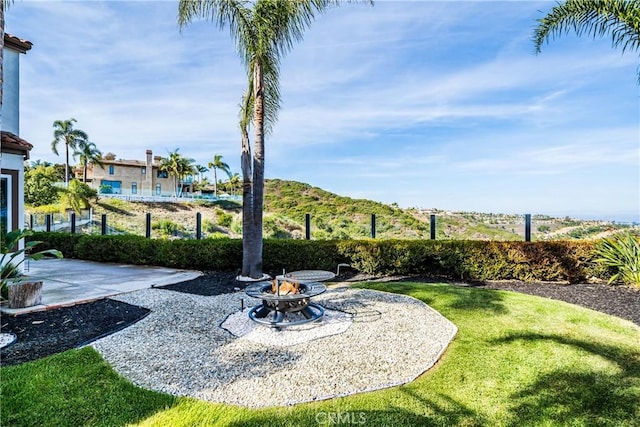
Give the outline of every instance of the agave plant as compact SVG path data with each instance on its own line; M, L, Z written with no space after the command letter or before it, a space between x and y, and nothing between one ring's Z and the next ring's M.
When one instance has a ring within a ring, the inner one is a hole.
M1 234L0 243L0 294L3 300L8 298L8 284L11 279L17 278L21 275L20 266L26 259L37 260L44 258L46 256L53 256L57 258L64 257L60 251L53 249L49 249L34 253L30 253L30 249L43 242L39 241L26 241L23 249L18 249L18 242L24 238L33 235L33 231L29 230L18 230L20 229Z
M603 240L596 249L596 254L598 257L596 261L607 267L614 269L616 272L609 280L609 285L618 279L624 283L634 285L640 287L640 240L627 232L614 235L613 237Z

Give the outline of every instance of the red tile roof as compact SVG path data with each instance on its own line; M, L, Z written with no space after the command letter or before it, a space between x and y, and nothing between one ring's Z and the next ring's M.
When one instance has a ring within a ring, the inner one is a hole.
M33 147L33 145L25 140L14 134L10 132L2 131L1 134L1 151L4 152L14 154L22 154L27 160L29 157L29 152Z
M4 41L5 47L13 49L21 53L25 53L32 48L33 44L29 41L20 38L7 33L5 33L4 37Z

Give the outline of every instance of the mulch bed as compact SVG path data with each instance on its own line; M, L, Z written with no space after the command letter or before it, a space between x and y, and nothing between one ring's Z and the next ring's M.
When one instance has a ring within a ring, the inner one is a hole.
M564 285L549 283L529 283L513 281L501 281L499 282L489 282L471 286L480 288L512 291L559 300L584 307L629 320L640 326L640 289L623 286L609 286L605 284L568 284Z
M15 343L0 350L0 365L11 365L33 360L81 346L122 329L142 319L149 313L148 309L109 299L103 299L94 302L56 309L15 316L2 316L0 332L14 333L18 338ZM461 286L513 291L565 301L626 319L640 325L640 290L626 287L615 287L598 284L563 285L543 283L527 283L515 282L493 282ZM193 280L161 287L162 289L208 296L213 296L243 290L244 286L235 281L236 273L210 272ZM345 273L334 280L339 281L355 281L371 279L363 276ZM404 280L433 282L433 279L422 278L406 278ZM394 281L400 278L386 278Z
M13 344L0 350L0 364L4 366L33 360L81 346L87 343L122 329L145 317L151 310L109 299L102 299L92 302L51 310L35 312L16 316L2 316L0 332L7 333L14 333L17 337L17 341Z

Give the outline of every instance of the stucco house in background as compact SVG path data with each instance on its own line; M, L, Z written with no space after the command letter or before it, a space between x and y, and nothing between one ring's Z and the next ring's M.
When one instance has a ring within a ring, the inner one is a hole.
M20 55L25 53L31 49L33 43L5 33L4 37L3 58L3 99L0 115L1 144L0 149L0 227L1 231L23 228L24 214L24 161L28 159L32 144L19 137L19 124L20 112L19 108L20 64Z
M146 161L137 160L111 159L101 159L102 167L92 163L88 164L86 181L90 186L103 194L119 194L131 196L170 196L174 194L174 180L167 172L159 170L161 156L153 156L152 150L146 150ZM184 193L193 193L191 181L178 183ZM83 170L80 166L74 170L76 178L82 179Z

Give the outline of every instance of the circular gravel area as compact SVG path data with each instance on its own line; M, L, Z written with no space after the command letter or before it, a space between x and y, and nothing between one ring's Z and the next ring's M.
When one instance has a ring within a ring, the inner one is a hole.
M457 332L456 326L424 303L408 296L367 290L335 288L313 299L331 312L341 313L343 321L309 324L300 330L282 331L290 336L283 345L283 335L275 335L275 340L269 340L276 332L261 326L265 335L256 339L256 328L239 337L220 326L231 316L237 315L243 305L259 303L241 292L207 297L158 289L141 290L114 298L124 302L148 308L152 311L147 317L126 329L97 341L92 344L118 372L136 384L149 389L211 401L251 407L281 406L330 398L395 386L412 381L435 364ZM343 331L320 337L309 328L334 327L341 323Z

